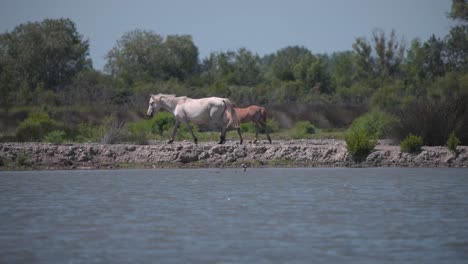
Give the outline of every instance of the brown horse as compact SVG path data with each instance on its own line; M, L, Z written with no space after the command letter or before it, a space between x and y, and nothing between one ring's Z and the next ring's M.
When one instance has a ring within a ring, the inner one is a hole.
M263 107L257 106L255 105L249 106L245 108L241 108L234 104L233 105L234 109L237 115L237 117L240 123L246 123L251 122L251 121L255 123L256 130L255 139L253 142L256 143L258 138L259 127L259 123L265 130L265 132L270 143L272 143L270 136L269 136L266 122L267 118L267 113L265 108Z

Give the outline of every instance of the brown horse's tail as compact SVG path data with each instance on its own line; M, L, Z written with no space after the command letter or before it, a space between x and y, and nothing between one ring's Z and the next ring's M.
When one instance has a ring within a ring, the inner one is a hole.
M223 100L223 101L225 105L225 113L227 117L228 121L227 128L231 127L232 126L236 129L240 128L240 124L235 110L234 109L234 105L230 100L226 99Z

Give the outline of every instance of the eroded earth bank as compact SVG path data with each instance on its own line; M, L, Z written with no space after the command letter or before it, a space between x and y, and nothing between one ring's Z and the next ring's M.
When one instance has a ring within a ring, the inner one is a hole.
M379 142L374 151L363 160L359 162L355 161L348 153L344 141L332 139L324 140L289 140L275 141L271 144L264 142L240 145L234 141L229 141L223 145L219 145L213 142L202 142L197 145L191 142L184 141L171 144L155 141L148 145L138 145L124 144L116 145L94 144L64 144L60 145L40 143L0 143L0 169L102 169L125 168L164 168L209 167L240 167L244 164L249 167L387 167L391 166L404 167L468 167L468 146L459 146L456 153L451 152L445 147L424 147L419 154L401 153L399 146L387 144L383 141Z

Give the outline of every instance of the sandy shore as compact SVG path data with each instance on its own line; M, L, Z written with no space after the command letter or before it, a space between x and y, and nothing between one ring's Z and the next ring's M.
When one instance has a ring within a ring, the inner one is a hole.
M387 144L383 141L379 142L374 151L364 160L360 162L354 161L347 151L344 141L332 139L324 140L287 140L275 141L271 144L264 141L257 144L249 144L240 145L235 141L229 141L223 145L219 145L214 142L202 142L197 145L191 142L184 141L171 144L157 141L153 142L149 145L139 145L123 144L115 145L93 144L63 144L59 145L40 143L0 143L0 169L103 169L126 168L183 168L206 167L240 167L243 163L249 167L395 167L468 167L468 146L459 146L456 154L451 152L445 147L424 147L420 153L416 154L401 153L398 146Z

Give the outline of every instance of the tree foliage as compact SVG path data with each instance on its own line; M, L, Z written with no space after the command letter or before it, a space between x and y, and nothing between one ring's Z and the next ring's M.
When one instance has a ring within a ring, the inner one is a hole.
M171 35L166 37L166 39L152 31L139 30L135 30L126 33L118 40L116 45L106 54L107 62L104 70L116 78L121 80L128 85L132 85L143 82L151 82L165 80L172 78L183 80L196 73L198 68L198 49L193 42L191 36L185 35Z

